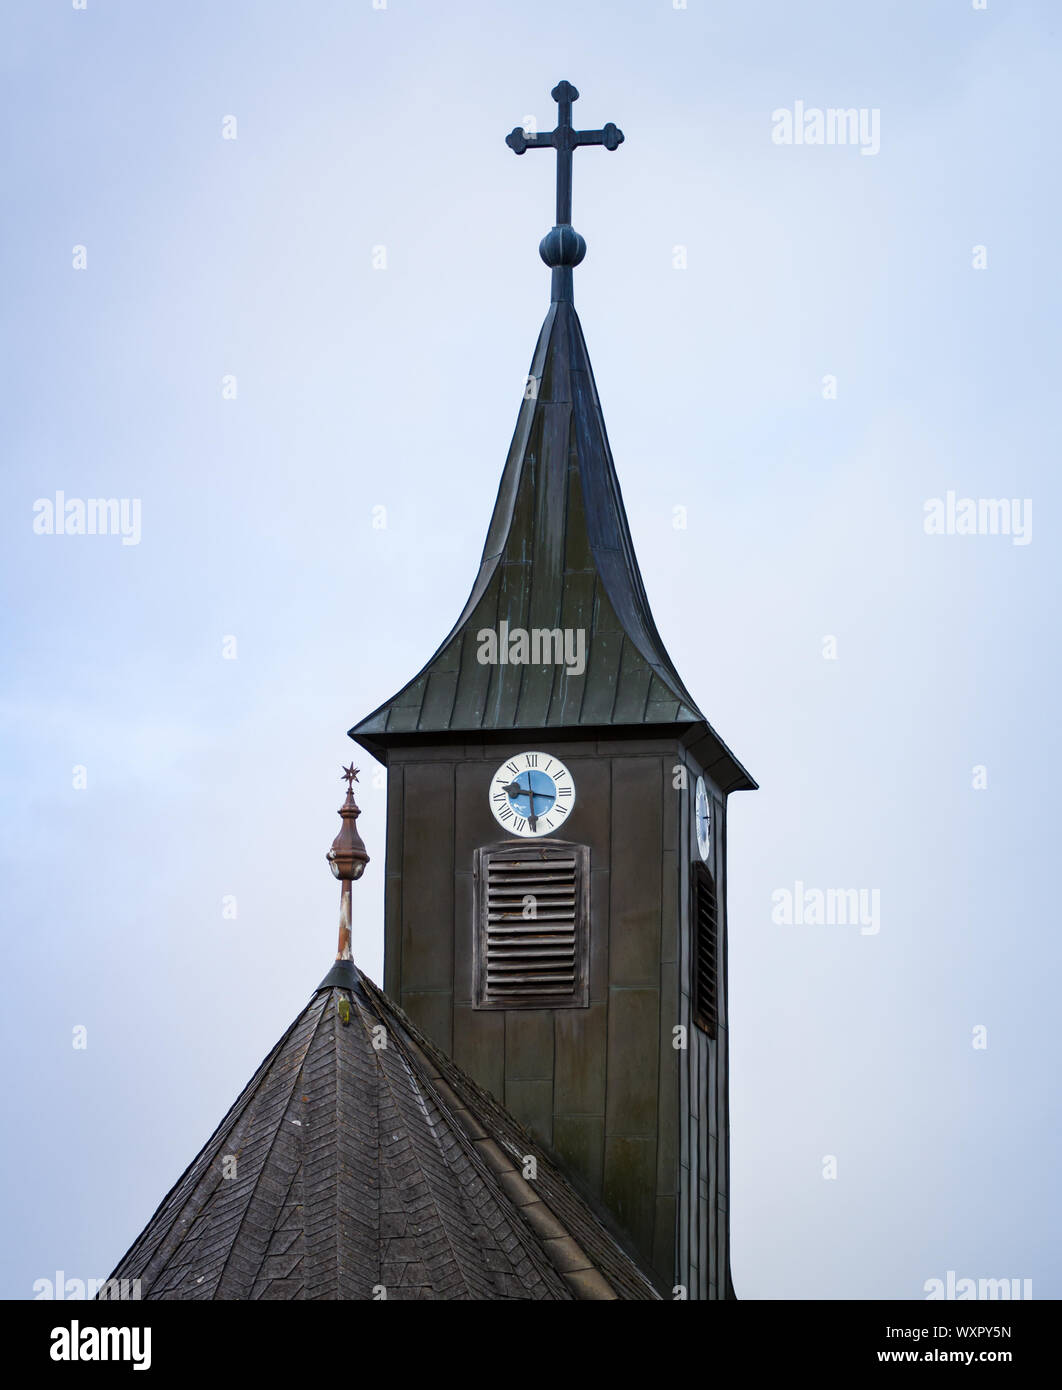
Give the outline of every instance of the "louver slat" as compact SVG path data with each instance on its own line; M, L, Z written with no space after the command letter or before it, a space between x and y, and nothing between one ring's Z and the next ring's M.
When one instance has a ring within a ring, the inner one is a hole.
M587 1006L587 959L589 848L555 843L530 846L507 845L481 848L476 855L477 924L476 947L477 1006L490 1008Z
M694 947L694 1015L696 1023L713 1038L717 1036L718 1020L718 983L717 970L718 948L718 927L717 902L711 875L703 865L697 865L694 872L693 915Z

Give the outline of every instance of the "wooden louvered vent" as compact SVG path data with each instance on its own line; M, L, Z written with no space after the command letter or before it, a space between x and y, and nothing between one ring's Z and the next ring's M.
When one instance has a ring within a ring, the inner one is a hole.
M589 847L553 841L541 845L483 847L476 852L476 1002L478 1007L513 1008L585 1007L588 1003L588 943Z
M714 1039L717 1035L718 1021L718 919L716 894L711 874L702 864L694 865L692 926L693 930L693 1009L695 1022Z

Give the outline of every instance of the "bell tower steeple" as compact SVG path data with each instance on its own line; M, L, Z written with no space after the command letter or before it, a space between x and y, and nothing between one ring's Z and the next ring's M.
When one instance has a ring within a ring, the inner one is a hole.
M757 785L704 718L679 676L657 632L636 559L588 353L572 297L572 274L587 248L571 224L572 153L585 144L615 150L625 137L614 125L578 132L570 119L577 90L563 81L552 92L561 110L552 133L508 135L513 151L552 147L558 155L556 223L539 248L552 273L551 305L538 338L479 568L463 613L431 659L405 687L351 729L350 736L388 767L385 989L426 1033L544 1143L670 1294L676 1286L695 1299L732 1296L729 1274L725 816L728 794Z

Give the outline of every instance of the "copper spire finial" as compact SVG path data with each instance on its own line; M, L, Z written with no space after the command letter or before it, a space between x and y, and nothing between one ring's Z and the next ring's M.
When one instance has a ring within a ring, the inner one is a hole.
M360 772L352 764L343 768L341 779L347 781L347 794L344 804L339 810L342 826L326 856L334 876L341 881L341 900L338 960L351 960L351 882L361 877L370 858L355 824L360 813L353 794L353 784Z

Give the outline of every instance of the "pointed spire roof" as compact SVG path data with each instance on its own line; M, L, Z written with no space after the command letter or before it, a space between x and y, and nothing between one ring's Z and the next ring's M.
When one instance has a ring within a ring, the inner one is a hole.
M349 960L337 962L119 1264L112 1279L139 1279L144 1299L364 1299L392 1299L491 1300L656 1299L660 1296L599 1215L578 1195L542 1146L444 1055ZM538 1165L532 1182L521 1176L528 1156Z
M423 671L397 695L351 731L352 737L398 731L691 722L703 718L676 672L656 631L637 565L582 329L572 303L553 302L540 334L475 584L457 624ZM477 659L482 629L498 633L503 622L513 629L558 629L585 633L586 670L578 674L564 665L483 664Z
M573 304L563 299L552 303L540 333L475 584L458 622L421 672L389 700L349 731L352 738L385 763L390 744L411 742L411 736L494 730L578 729L589 731L635 726L685 726L725 790L755 787L755 783L710 727L677 672L656 629L637 562L583 332ZM574 646L581 640L586 667L550 660L543 664L482 662L484 631L498 634L503 648L515 630L561 630Z
M389 746L471 732L575 729L585 734L624 727L679 727L725 791L757 785L706 721L677 672L656 629L637 562L589 356L572 297L572 274L586 252L585 242L571 226L571 154L578 146L599 144L614 151L625 137L612 123L596 131L574 131L570 109L579 92L564 81L552 93L561 110L557 128L546 135L514 130L506 141L519 155L533 148L554 148L558 153L557 223L540 244L540 256L552 270L552 303L540 332L476 580L461 616L430 661L407 685L349 731L351 737L386 764ZM527 653L511 650L520 634L531 634ZM486 633L494 633L498 651L490 649Z

